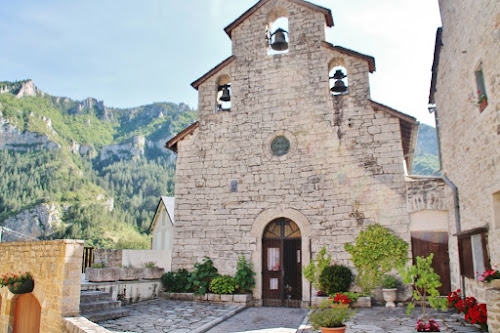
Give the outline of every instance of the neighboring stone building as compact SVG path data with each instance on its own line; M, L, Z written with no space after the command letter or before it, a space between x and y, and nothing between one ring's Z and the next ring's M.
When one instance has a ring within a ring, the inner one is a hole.
M178 153L176 177L175 228L172 269L188 268L205 256L211 257L220 273L235 274L238 255L243 252L253 263L257 281L254 296L264 304L298 306L310 301L311 287L301 274L301 269L321 247L326 246L336 262L352 267L349 254L344 250L344 243L354 241L361 230L376 222L388 227L405 240L410 241L410 221L406 195L405 168L411 169L418 124L414 118L370 99L369 74L375 71L375 58L325 42L325 27L334 25L330 10L299 0L262 0L224 29L232 41L232 55L192 84L199 92L199 120L169 141L166 147ZM277 25L288 31L275 33Z
M168 272L171 268L174 232L174 207L175 201L174 197L170 197L162 196L159 202L154 216L153 217L151 224L148 230L152 235L152 250L162 251L166 251L165 259L165 266L163 266Z
M452 263L463 278L466 295L485 300L485 285L475 280L477 272L481 273L488 267L500 264L500 242L494 241L500 237L500 64L500 1L483 1L461 0L451 2L439 0L443 27L438 29L431 87L430 103L437 116L438 123L442 171L457 188L459 212L455 223L451 223L450 233L455 254L450 257ZM460 288L460 276L455 276L455 288Z

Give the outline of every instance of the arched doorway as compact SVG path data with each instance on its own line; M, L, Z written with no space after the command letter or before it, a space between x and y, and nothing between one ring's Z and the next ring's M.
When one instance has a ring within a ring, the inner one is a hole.
M263 235L262 267L263 275L263 306L272 306L300 307L302 298L302 274L301 270L302 262L301 237L301 232L297 224L286 218L278 218L269 223L266 228Z
M14 308L15 308L14 315L14 326L13 333L40 333L40 324L41 308L39 303L35 297L30 293L20 295L16 298Z

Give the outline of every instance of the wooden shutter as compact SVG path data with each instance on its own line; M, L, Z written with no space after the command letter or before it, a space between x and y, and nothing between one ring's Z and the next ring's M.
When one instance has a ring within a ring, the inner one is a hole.
M458 237L459 253L460 263L460 267L461 275L465 276L469 278L475 278L474 270L471 241L470 235L464 235Z

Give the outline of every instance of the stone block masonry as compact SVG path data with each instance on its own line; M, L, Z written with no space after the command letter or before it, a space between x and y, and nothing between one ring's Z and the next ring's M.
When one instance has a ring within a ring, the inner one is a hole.
M10 273L31 272L36 283L32 293L41 307L40 328L40 333L63 332L65 326L63 317L77 316L79 312L80 296L81 271L83 251L83 241L71 240L59 240L55 241L19 242L0 243L0 275ZM16 302L19 296L13 294L6 288L0 288L0 332L13 332L13 327Z

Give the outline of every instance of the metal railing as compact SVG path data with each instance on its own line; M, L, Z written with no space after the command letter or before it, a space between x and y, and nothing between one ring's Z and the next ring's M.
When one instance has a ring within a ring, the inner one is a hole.
M86 267L91 267L94 261L94 247L84 247L83 257L82 264L82 273L86 273L85 272Z

